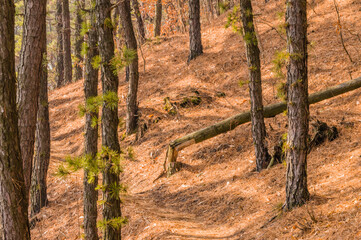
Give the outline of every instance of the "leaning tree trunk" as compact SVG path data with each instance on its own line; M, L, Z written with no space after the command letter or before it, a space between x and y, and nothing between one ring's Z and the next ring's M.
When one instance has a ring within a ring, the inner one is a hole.
M62 9L62 0L57 0L56 3L56 17L55 15L56 22L57 42L57 51L56 49L57 54L56 61L57 61L56 70L56 76L55 80L57 85L57 87L61 87L64 83L64 65L63 44L63 30Z
M258 43L254 27L251 0L241 0L240 3L241 15L243 27L243 34L246 50L250 81L249 82L249 87L251 103L251 110L252 130L253 142L255 147L256 163L256 168L258 172L267 168L270 160L270 156L268 152L266 138L266 129L264 121L263 111L262 92L261 75L260 52L258 47Z
M213 137L232 130L238 126L251 121L251 115L250 110L233 116L215 124L186 135L173 141L169 144L164 165L165 170L168 176L176 172L177 164L176 160L179 152L185 148L191 145L202 142ZM308 98L308 104L314 104L327 99L332 98L342 94L356 89L361 88L361 77L354 79L332 87L328 88L325 90L311 94ZM279 103L272 104L264 107L264 117L269 118L273 117L287 110L287 105L284 101Z
M71 83L72 79L72 69L71 48L71 36L70 19L69 0L63 0L62 10L63 16L62 15L63 21L63 44L64 56L64 81L67 85L67 83Z
M286 14L286 27L289 61L287 68L287 80L288 90L287 94L288 128L286 159L287 163L286 184L286 200L283 209L288 210L294 207L302 205L309 199L309 193L307 187L307 140L309 124L308 82L307 69L307 15L306 10L307 0L288 0Z
M24 174L27 197L28 200L31 181L32 165L34 151L35 133L36 127L38 107L39 86L42 73L43 55L43 51L44 41L46 41L44 33L42 34L46 27L46 0L27 0L25 3L25 9L23 33L22 48L21 48L19 69L18 86L18 99L19 119L20 143L24 169Z
M154 35L155 37L160 36L161 32L161 28L162 14L162 2L161 0L157 0L155 9L155 22Z
M84 36L81 35L81 31L83 22L83 16L81 8L84 7L85 0L80 0L76 2L76 14L75 35L75 42L74 51L76 59L75 62L74 71L75 77L75 81L77 81L83 78L83 57L81 53L82 51L82 45L84 41Z
M106 22L111 18L111 4L110 0L96 0L96 7L98 35L98 42L99 50L102 61L102 70L103 74L102 85L103 95L111 93L117 93L118 89L118 76L114 73L114 69L110 62L114 56L113 26ZM103 185L106 186L103 193L103 197L105 201L103 208L103 216L105 221L110 221L121 217L120 198L111 193L110 185L119 186L119 175L115 173L111 170L111 160L105 156L104 161L105 168L103 172ZM111 107L104 103L102 110L102 145L120 154L120 149L117 130L118 128L118 105ZM107 240L121 239L121 228L115 228L109 224L106 224L104 232L104 239Z
M26 195L21 155L19 139L19 133L17 123L16 88L15 59L14 23L15 9L13 1L5 0L0 0L0 81L0 239L5 240L30 240L30 235L28 219L28 204Z
M200 0L189 0L189 30L190 48L190 52L188 58L188 62L195 58L203 53L203 49L201 39L201 34L200 13Z
M96 176L93 182L89 182L89 170L85 168L84 175L84 231L86 240L98 240L97 225L97 207L98 193L95 189L98 184L98 177ZM84 89L86 103L88 98L94 97L98 95L97 89L98 85L98 70L92 67L92 59L98 55L97 40L96 19L92 8L91 17L91 25L88 34L88 49L86 57ZM86 113L85 132L85 154L89 157L89 161L96 163L96 155L98 151L98 124L92 126L93 118L98 119L98 111ZM92 6L96 1L92 0Z
M50 157L50 129L49 118L48 85L48 74L46 62L47 62L47 50L46 41L44 41L43 52L43 62L40 82L39 93L39 102L38 100L39 107L37 115L36 136L35 148L34 165L32 170L31 193L31 216L33 216L40 212L41 208L47 205L47 175ZM46 29L44 29L43 34L46 40Z
M136 130L138 119L138 107L137 98L138 84L139 76L138 65L137 44L135 36L131 19L130 6L130 1L122 1L119 6L120 10L120 15L123 27L124 35L127 48L135 52L135 56L132 60L129 66L129 84L127 100L126 128L127 134L131 134Z
M144 24L139 7L139 3L138 0L132 0L132 6L134 10L134 13L136 18L138 30L139 37L139 41L141 44L145 42L146 39L145 32Z

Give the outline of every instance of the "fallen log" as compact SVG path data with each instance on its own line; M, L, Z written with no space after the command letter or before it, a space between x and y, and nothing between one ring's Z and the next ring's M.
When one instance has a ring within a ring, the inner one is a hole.
M246 111L226 119L213 125L207 127L184 136L173 141L169 144L164 165L164 169L168 176L173 174L180 168L180 164L176 161L179 151L189 146L206 140L231 130L240 125L251 121L250 111ZM339 95L359 88L361 87L361 77L354 79L343 83L309 95L309 104L313 104ZM279 102L281 103L272 104L264 107L264 117L269 118L273 117L285 111L287 108L286 102Z

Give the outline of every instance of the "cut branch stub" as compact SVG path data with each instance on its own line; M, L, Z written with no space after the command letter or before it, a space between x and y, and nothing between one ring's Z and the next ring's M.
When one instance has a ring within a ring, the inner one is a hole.
M226 119L213 125L207 127L184 136L173 141L169 144L164 165L167 176L174 174L180 166L175 163L179 152L183 149L191 145L207 140L220 134L225 133L235 128L240 125L251 121L250 111L246 111ZM308 97L309 104L313 104L339 95L359 88L361 87L361 77L357 78L312 94ZM264 117L269 118L273 117L283 112L287 109L287 105L284 101L279 103L273 104L264 107Z

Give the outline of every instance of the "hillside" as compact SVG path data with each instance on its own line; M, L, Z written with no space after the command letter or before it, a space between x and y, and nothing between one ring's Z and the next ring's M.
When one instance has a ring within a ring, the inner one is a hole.
M179 159L184 165L183 169L170 178L162 178L153 182L161 173L167 145L171 140L219 121L250 108L247 84L240 86L239 81L247 82L248 74L244 45L240 36L225 28L227 12L211 22L202 24L202 39L205 53L187 65L188 35L178 35L151 41L142 47L146 65L140 57L139 103L142 121L150 123L143 137L137 140L132 135L120 143L125 147L133 145L136 155L135 161L126 160L121 181L128 186L128 194L124 196L123 213L130 221L122 230L125 240L140 239L361 239L361 141L361 91L357 90L311 106L310 110L311 120L318 119L338 128L341 135L335 141L325 143L312 151L308 159L308 182L312 200L304 206L283 214L267 225L268 220L277 214L277 210L285 198L285 167L281 164L260 173L254 173L255 163L250 124L243 125L230 132L190 147L180 153ZM33 239L80 239L82 219L82 172L77 173L64 180L52 175L66 155L80 155L83 151L83 136L84 120L78 116L78 105L84 101L83 82L79 81L62 88L51 91L49 96L51 127L51 159L48 182L49 205L42 210L38 217L40 221L32 231ZM361 2L356 0L339 1L345 43L355 63L350 62L342 47L336 27L337 19L332 0L315 0L310 2L309 13L309 93L361 76L361 39L350 33L358 33L361 37ZM276 14L283 11L284 1L271 1L267 3L257 0L254 7L255 14L260 14L256 20L261 44L264 103L269 104L279 101L275 97L278 80L272 72L272 60L276 52L285 48L286 43L270 25L275 27L281 23ZM202 100L200 105L188 108L179 108L179 114L175 116L168 115L164 109L163 98L168 97L174 101L193 93L197 90ZM286 116L280 115L266 121L270 150L286 129ZM125 117L126 84L121 73L119 90L120 102L119 115ZM226 97L218 97L216 92L224 92Z

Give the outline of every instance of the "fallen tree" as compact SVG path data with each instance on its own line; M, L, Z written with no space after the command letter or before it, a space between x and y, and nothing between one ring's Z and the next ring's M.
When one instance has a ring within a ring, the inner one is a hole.
M213 125L207 127L184 136L173 141L169 144L164 165L164 169L168 177L169 176L175 173L180 167L180 163L176 161L179 151L191 145L202 142L218 135L229 131L240 125L251 121L250 111L246 111L226 119ZM354 79L343 83L309 95L309 104L313 104L339 95L359 88L361 87L361 77ZM273 117L285 111L287 108L286 102L279 102L281 103L272 104L264 107L264 117L269 118Z

